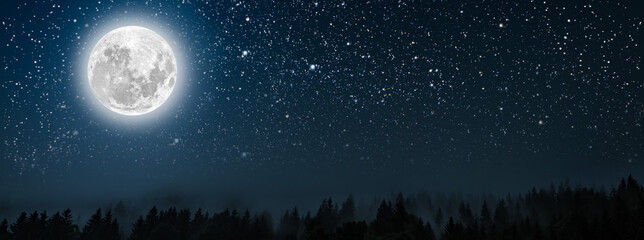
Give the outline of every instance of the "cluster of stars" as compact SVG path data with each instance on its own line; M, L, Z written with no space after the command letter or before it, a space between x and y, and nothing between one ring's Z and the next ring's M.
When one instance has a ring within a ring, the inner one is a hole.
M11 14L2 17L1 58L3 80L0 86L3 107L0 137L3 152L1 165L18 173L61 171L72 166L97 162L109 166L116 158L120 164L141 167L167 165L196 169L218 169L222 166L260 168L267 166L356 164L374 171L392 171L410 165L436 169L445 164L508 162L521 158L543 162L568 159L577 163L589 159L629 164L641 161L644 138L642 129L641 62L639 39L643 20L633 5L610 1L591 4L540 1L467 3L457 1L439 2L284 2L148 1L144 3L82 2L65 5L36 2L15 3ZM187 79L177 80L187 89L170 116L135 130L111 125L96 117L80 87L80 62L100 27L125 18L143 19L173 33L188 62L184 63Z

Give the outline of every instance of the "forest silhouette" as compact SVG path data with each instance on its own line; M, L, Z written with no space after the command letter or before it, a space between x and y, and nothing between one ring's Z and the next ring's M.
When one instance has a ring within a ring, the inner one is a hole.
M483 198L476 202L468 201L461 197L443 198L443 204L437 204L440 200L427 195L404 196L400 194L390 200L381 200L371 218L358 217L358 211L365 212L373 209L358 209L352 195L339 204L330 198L323 200L317 212L301 212L296 208L286 211L275 225L269 212L251 213L247 210L242 212L227 209L213 214L199 210L169 208L162 211L153 206L144 216L140 216L125 229L119 219L125 212L122 202L112 209L98 209L82 227L73 222L71 209L57 212L50 216L45 212L21 213L12 224L5 219L0 225L0 240L57 240L61 239L84 240L139 240L232 239L249 240L334 239L338 240L351 239L478 239L482 240L509 239L644 239L644 188L631 175L609 191L582 187L571 187L567 184L554 185L547 189L533 189L524 194L509 195L489 201ZM421 212L428 213L426 219L420 218Z

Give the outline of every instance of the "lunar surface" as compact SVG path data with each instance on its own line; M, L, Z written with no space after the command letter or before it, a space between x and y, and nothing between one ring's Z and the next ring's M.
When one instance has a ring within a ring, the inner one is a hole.
M128 26L116 29L108 33L100 39L91 52L88 65L88 76L91 89L102 105L115 112L126 115L140 115L148 113L156 109L167 100L174 88L177 78L176 60L171 48L163 38L151 30L136 26Z

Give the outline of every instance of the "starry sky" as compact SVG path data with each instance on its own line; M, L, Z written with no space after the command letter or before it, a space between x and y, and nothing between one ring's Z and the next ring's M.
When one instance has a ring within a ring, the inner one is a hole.
M565 179L590 184L610 184L629 174L644 174L644 108L642 64L642 4L637 1L200 1L100 1L3 1L1 6L0 63L0 98L2 118L0 124L0 202L13 206L35 199L40 203L64 202L68 199L133 199L160 192L198 196L214 194L257 199L282 198L297 199L347 193L371 194L428 189L475 191L520 191ZM158 32L172 46L179 63L177 87L161 110L140 117L124 118L107 112L86 89L88 55L96 41L109 30L128 25L146 26Z

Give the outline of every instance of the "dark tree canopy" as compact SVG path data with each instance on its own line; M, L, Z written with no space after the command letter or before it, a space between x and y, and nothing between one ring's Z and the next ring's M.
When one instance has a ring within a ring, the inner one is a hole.
M636 239L644 239L644 188L630 175L609 192L580 187L572 188L566 184L538 190L534 188L525 195L508 196L500 199L484 199L479 202L467 202L457 195L446 200L433 200L426 196L404 196L400 193L393 197L394 202L382 199L373 219L361 219L355 214L358 208L352 196L343 201L340 208L331 198L324 199L315 214L302 214L298 208L289 209L280 217L275 229L270 214L263 212L254 214L248 211L241 213L234 209L227 209L211 214L198 209L194 213L187 209L170 208L162 211L153 206L144 216L140 216L133 222L130 233L124 233L111 208L105 211L98 209L81 228L73 222L70 209L49 216L46 212L21 213L12 224L5 219L0 224L0 240L149 240L220 239L261 240L330 239L334 240L357 239L445 239ZM114 209L118 216L128 216L126 206L120 202ZM421 219L419 211L424 208L429 211L430 223ZM495 206L493 210L488 207Z

